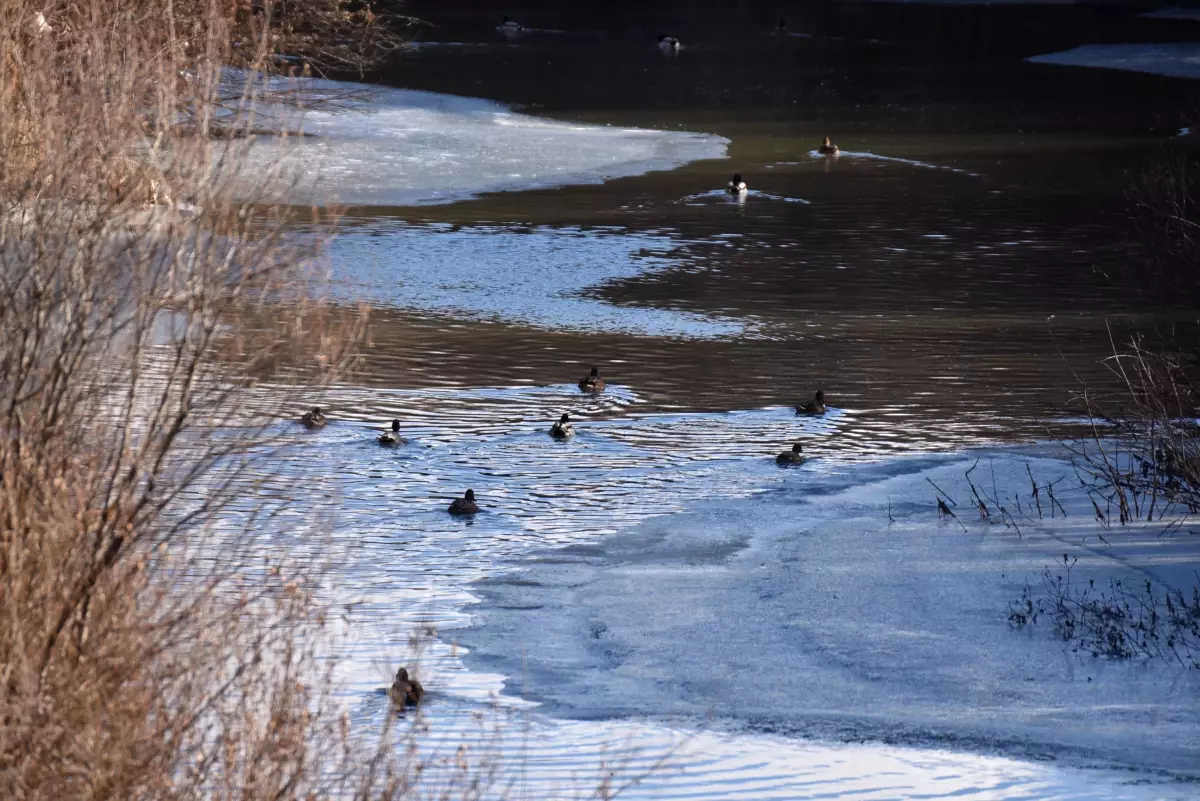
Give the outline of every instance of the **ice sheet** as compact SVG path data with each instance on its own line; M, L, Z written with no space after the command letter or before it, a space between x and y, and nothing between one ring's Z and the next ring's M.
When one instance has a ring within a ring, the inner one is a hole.
M1148 73L1172 77L1200 78L1200 43L1151 43L1147 44L1094 44L1084 45L1065 51L1032 57L1027 60L1037 63L1124 70Z
M340 108L306 111L298 124L310 136L286 138L260 137L252 149L252 165L244 177L250 186L282 162L287 181L296 183L290 194L296 203L402 206L451 202L486 192L540 188L588 183L672 168L693 160L724 158L728 139L706 134L601 126L557 121L519 113L504 105L486 100L409 90L379 89ZM370 88L353 84L313 80L307 92L364 91ZM273 109L277 116L289 117L291 113Z

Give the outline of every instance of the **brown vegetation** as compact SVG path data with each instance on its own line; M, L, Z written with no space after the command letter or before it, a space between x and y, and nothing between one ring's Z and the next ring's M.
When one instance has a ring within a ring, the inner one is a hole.
M406 785L387 730L367 743L353 743L317 656L327 638L327 613L312 595L320 564L294 564L256 548L248 533L269 531L277 505L261 499L263 433L282 409L253 388L284 357L306 361L313 376L331 376L349 364L363 321L331 319L294 271L299 255L283 237L288 215L267 196L239 199L231 191L245 148L183 133L176 122L186 116L204 133L214 123L226 65L265 69L281 51L343 65L385 40L365 4L326 0L310 3L82 0L56 3L0 0L0 502L0 798L95 799L390 797ZM249 339L234 323L255 318L287 288L289 324L257 327ZM251 126L258 87L243 80L238 108L222 124Z

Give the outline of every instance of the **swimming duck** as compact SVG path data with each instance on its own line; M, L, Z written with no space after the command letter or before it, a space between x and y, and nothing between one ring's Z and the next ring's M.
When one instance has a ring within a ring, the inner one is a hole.
M310 411L306 412L301 418L301 422L306 428L311 429L321 428L326 425L327 419L319 407L313 407Z
M672 55L677 54L681 47L681 43L677 37L671 36L664 34L660 34L658 38L658 46L661 52L668 55Z
M449 513L455 515L468 515L477 513L479 509L475 501L475 496L472 489L468 489L463 498L457 498L452 502L448 508Z
M786 21L786 19L781 19L775 28L773 32L777 35L786 35L789 33Z
M797 414L818 415L823 415L826 411L823 392L819 389L815 394L813 401L803 404L795 406Z
M731 181L728 183L726 191L733 196L737 196L746 194L748 190L746 185L740 173L735 173Z
M833 144L828 136L825 136L821 145L818 149L818 152L823 155L838 155L840 151L837 145Z
M793 445L791 450L779 454L776 458L777 465L792 465L804 463L805 458L802 454L802 446L799 442Z
M502 23L497 29L506 36L511 38L521 34L524 30L524 26L512 20L508 16L504 16Z
M414 678L410 678L406 669L402 667L397 670L395 679L387 694L395 705L402 708L406 706L417 706L421 703L424 692L423 688L419 681Z
M598 368L592 366L590 375L586 376L580 380L578 385L581 391L588 392L597 393L605 389L605 380L599 376Z
M379 444L385 446L394 446L406 442L399 434L400 426L400 420L394 419L391 425L391 430L383 433L379 435L378 440Z
M569 421L569 415L564 413L558 422L554 423L549 432L551 436L557 439L566 439L573 435L574 431L572 425Z

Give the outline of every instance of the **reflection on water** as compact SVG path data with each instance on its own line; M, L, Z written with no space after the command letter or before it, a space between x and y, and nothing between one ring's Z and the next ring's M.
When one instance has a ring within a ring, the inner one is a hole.
M839 162L843 159L850 160L861 160L881 162L892 162L925 169L945 170L974 177L981 177L979 173L955 167L930 163L914 159L896 157L867 152L861 152L842 150L833 155L822 154L819 150L814 149L808 152L809 158ZM793 164L796 162L781 162L780 164Z

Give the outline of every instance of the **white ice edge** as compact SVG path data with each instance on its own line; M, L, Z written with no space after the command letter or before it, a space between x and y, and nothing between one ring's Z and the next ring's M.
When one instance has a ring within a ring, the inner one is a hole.
M1076 582L1122 579L1134 588L1148 578L1156 587L1192 587L1200 560L1200 538L1185 532L1163 537L1165 522L1110 530L1096 521L1087 494L1069 490L1070 465L1039 453L990 449L958 455L890 459L873 465L816 465L796 471L790 489L748 499L695 504L685 513L653 519L576 554L544 554L514 574L512 584L490 581L464 641L472 650L468 665L515 677L505 643L521 642L521 652L541 655L518 679L524 695L545 702L547 713L586 718L648 714L715 719L746 732L780 731L804 738L876 739L960 750L1047 756L1066 764L1110 765L1199 776L1193 750L1200 737L1200 674L1157 661L1111 662L1069 652L1044 625L1016 631L1006 621L1006 604L1070 553ZM973 481L991 495L994 480L1022 530L979 522L964 473L979 458ZM1041 484L1062 477L1055 494L1070 516L1051 515L1046 489L1042 490L1043 515L1034 510L1026 464ZM937 516L933 483L959 502L955 510L966 529ZM1150 797L1188 797L1195 785L1171 793L1153 792Z
M1194 21L1200 21L1200 8L1165 7L1154 11L1145 13L1139 16L1145 18L1152 19Z
M1070 50L1031 57L1027 60L1034 63L1131 71L1172 77L1196 79L1200 77L1200 43L1186 43L1093 44L1081 45Z
M399 206L447 203L488 192L524 190L593 183L677 167L693 160L725 158L728 139L710 134L613 127L558 121L520 113L499 102L420 91L370 87L348 83L314 80L305 84L306 91L370 90L369 100L353 102L347 110L307 110L301 117L282 109L267 109L291 120L309 136L278 139L263 137L254 142L243 180L255 187L280 163L284 177L295 185L290 191L295 203Z

